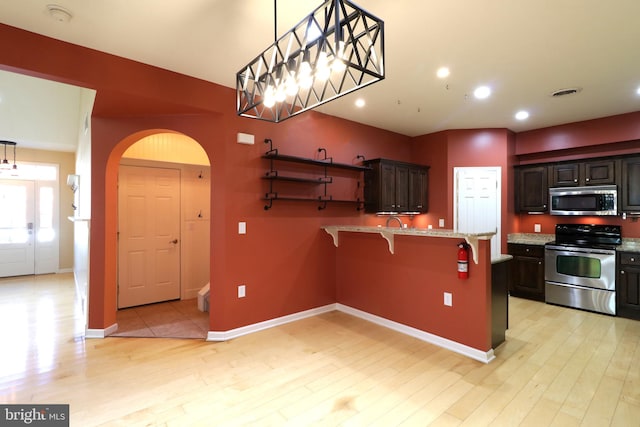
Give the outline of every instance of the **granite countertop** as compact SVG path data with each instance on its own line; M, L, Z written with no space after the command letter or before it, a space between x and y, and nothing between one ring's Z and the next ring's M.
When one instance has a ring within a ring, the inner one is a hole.
M549 242L555 240L555 235L551 234L527 233L514 233L512 234L508 234L507 241L509 243L533 245L544 245ZM616 247L618 251L636 252L640 253L640 238L623 238L621 246Z
M508 254L500 254L499 256L495 257L492 258L491 261L492 264L496 264L507 261L513 259L513 256Z
M368 226L346 225L344 226L337 225L333 226L324 226L320 228L330 231L360 232L363 233L386 233L396 235L401 235L450 238L463 238L468 237L482 239L490 239L496 232L474 233L462 233L449 229L427 229L423 228L397 227Z
M462 238L470 245L473 262L478 263L478 240L489 240L497 232L473 233L460 233L454 230L442 229L428 229L400 227L367 226L345 225L333 225L331 226L324 226L320 227L333 237L334 246L339 247L339 232L370 233L380 234L388 243L390 253L394 255L394 239L396 235L404 235L422 237L453 238Z
M555 240L555 234L528 233L514 233L512 234L508 234L507 239L508 243L522 244L535 245L544 245L549 242Z
M622 244L616 249L619 251L637 252L640 253L640 239L638 238L622 238Z

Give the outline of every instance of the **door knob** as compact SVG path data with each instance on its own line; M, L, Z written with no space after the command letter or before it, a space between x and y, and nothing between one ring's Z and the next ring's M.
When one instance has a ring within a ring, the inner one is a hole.
M175 239L169 242L169 243L173 244L177 244L178 243L178 239Z

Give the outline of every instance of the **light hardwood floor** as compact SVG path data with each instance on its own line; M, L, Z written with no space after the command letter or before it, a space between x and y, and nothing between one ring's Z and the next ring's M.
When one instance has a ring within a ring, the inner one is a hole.
M510 298L510 327L506 342L496 350L497 359L486 365L339 312L334 312L281 326L222 343L158 338L110 338L86 341L82 336L83 321L74 296L72 275L55 275L15 279L0 279L0 402L5 403L70 403L71 426L310 426L520 426L608 426L640 426L640 322L568 309L515 298Z

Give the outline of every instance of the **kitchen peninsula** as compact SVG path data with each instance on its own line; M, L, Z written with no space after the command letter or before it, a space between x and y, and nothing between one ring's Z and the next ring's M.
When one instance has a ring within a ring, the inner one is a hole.
M502 337L506 326L506 304L492 302L492 267L490 239L494 233L467 234L446 230L358 226L323 226L323 230L332 236L336 251L336 267L337 301L341 310L397 330L486 363L494 358L492 340L492 314L493 306L503 312L497 315L502 319ZM469 263L469 279L459 279L457 273L457 257L458 245L463 240L471 245L472 259ZM509 257L493 260L494 265L503 264ZM445 298L451 298L451 305L445 305ZM506 287L503 296L506 302Z

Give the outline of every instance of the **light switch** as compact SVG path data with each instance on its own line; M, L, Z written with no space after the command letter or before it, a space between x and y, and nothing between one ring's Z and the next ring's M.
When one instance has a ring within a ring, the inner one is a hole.
M239 222L238 225L238 234L246 234L246 222Z
M244 298L246 295L246 285L239 285L238 288L238 298Z
M534 224L534 232L536 233L540 233L541 231L541 225L539 224Z
M444 305L447 306L452 306L452 294L447 292L445 292L444 295Z

